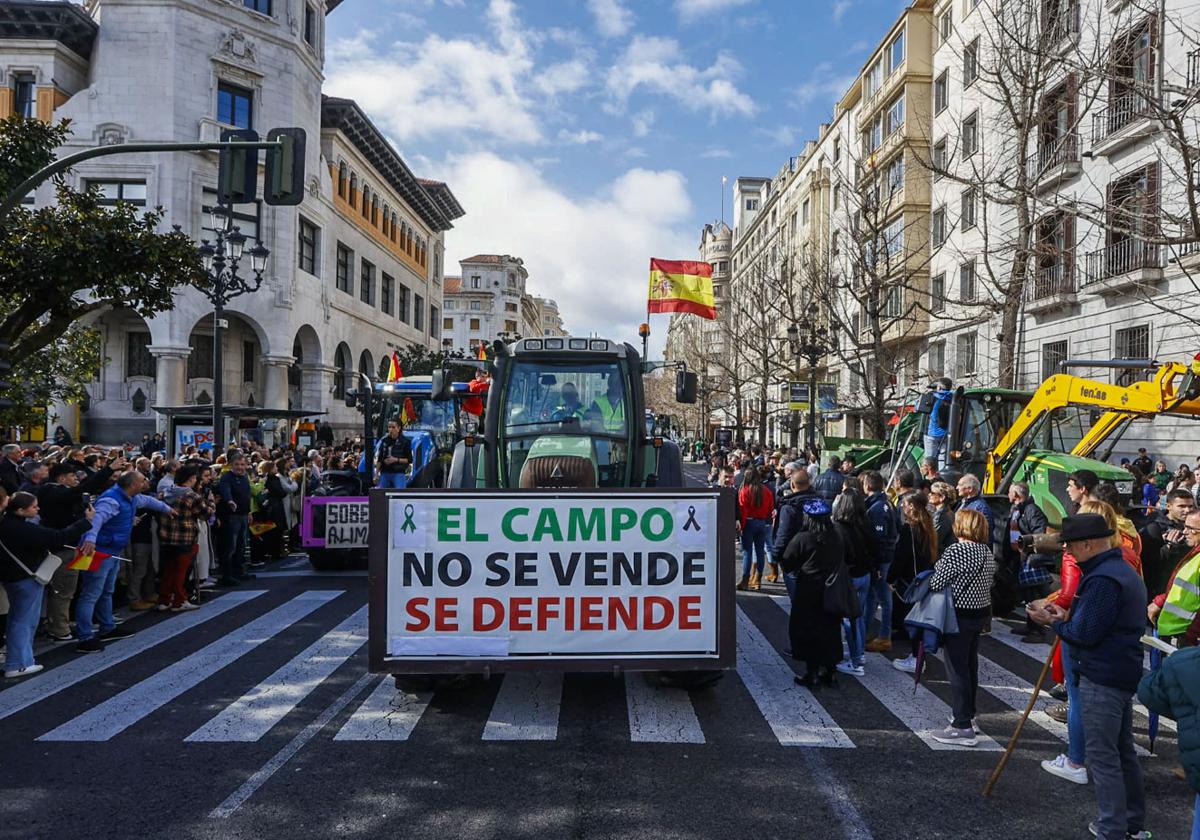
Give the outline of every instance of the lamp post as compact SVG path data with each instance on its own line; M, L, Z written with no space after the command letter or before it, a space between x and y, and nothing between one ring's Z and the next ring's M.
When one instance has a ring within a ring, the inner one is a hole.
M800 375L798 368L800 360L807 362L809 369L809 414L806 437L807 448L817 455L816 421L817 391L817 367L825 356L838 349L836 333L807 319L802 319L799 323L790 325L787 330L787 339L797 365L796 375Z
M216 234L215 244L204 239L198 249L211 284L204 294L214 307L213 324L214 347L213 396L214 458L225 450L225 432L223 414L223 349L222 334L224 310L229 301L243 294L257 292L262 283L262 277L270 252L259 240L247 251L245 247L247 238L233 222L232 209L218 203L211 211L211 226ZM238 273L239 265L247 253L250 258L253 278L244 278Z

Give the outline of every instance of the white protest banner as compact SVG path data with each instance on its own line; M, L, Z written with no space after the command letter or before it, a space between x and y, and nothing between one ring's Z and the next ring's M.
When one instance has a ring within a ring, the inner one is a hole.
M387 497L386 564L386 616L375 628L385 633L387 662L455 657L506 659L716 660L718 653L721 585L718 516L719 490L681 495L670 491L576 494L537 491L515 494L397 494Z

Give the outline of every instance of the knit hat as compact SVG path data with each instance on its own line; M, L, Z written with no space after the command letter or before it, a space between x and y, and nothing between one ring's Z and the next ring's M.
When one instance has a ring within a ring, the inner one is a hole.
M811 516L831 516L831 510L830 505L823 499L816 498L806 501L803 505L802 509L805 514Z

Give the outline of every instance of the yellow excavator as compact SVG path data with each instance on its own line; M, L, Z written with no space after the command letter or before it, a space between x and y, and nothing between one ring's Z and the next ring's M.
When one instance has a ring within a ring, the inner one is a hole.
M1169 415L1200 418L1200 357L1199 353L1190 363L1171 362L1157 366L1153 362L1122 360L1102 363L1092 360L1064 361L1063 367L1081 366L1135 369L1157 368L1152 379L1123 386L1091 380L1066 373L1056 374L1045 380L987 456L984 484L984 493L1006 493L1010 484L1028 471L1027 456L1033 448L1101 461L1106 460L1130 422L1139 418ZM1092 422L1092 414L1096 409L1105 410L1098 420ZM1096 452L1107 440L1109 444L1105 452Z

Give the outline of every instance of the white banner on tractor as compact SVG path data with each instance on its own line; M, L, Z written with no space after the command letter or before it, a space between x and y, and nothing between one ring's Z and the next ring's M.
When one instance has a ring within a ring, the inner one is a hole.
M387 496L385 621L371 625L385 631L387 661L436 660L461 657L512 660L594 659L631 660L716 660L718 653L721 581L718 558L718 521L718 493L622 492L598 494L533 491L490 495L455 493Z

